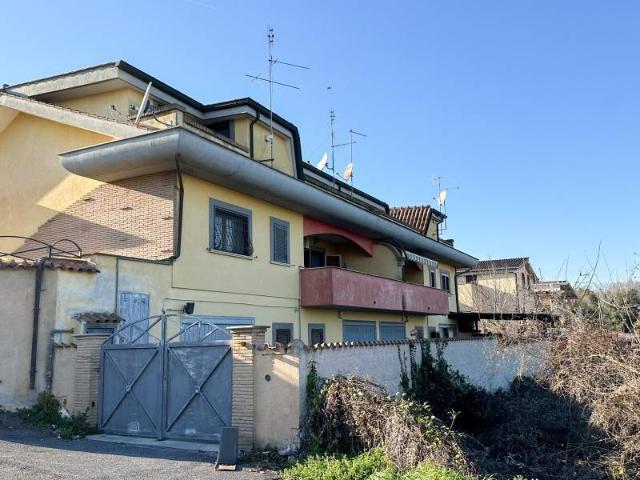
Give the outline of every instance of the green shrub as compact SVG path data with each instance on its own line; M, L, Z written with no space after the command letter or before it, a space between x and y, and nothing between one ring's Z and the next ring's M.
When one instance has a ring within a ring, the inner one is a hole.
M392 463L379 448L354 457L338 456L314 456L308 457L299 463L284 470L283 475L285 479L292 480L368 480L373 478L381 480L394 479L395 470Z
M86 413L73 414L68 417L60 415L61 408L61 404L57 398L49 392L41 392L38 397L37 401L32 407L18 410L18 416L27 422L36 426L50 429L62 438L67 439L83 437L92 432L93 429L89 423Z
M403 472L399 472L381 449L375 449L355 457L337 456L314 456L308 457L297 464L284 470L283 474L285 479L290 480L474 480L474 477L463 475L448 469L430 464L423 464L414 469Z

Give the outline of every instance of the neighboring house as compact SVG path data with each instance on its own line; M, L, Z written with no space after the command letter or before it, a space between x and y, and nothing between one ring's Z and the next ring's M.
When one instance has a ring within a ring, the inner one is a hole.
M459 296L460 310L468 312L523 313L529 313L535 311L535 299L532 287L539 280L527 257L515 258L488 260L480 260L475 267L459 274L457 278Z
M475 267L477 260L438 238L437 225L444 215L424 207L411 207L409 215L302 162L299 132L294 125L274 113L272 137L268 109L249 98L204 105L123 61L119 61L0 89L0 235L31 238L0 238L0 250L38 258L46 251L38 248L66 238L78 244L83 256L61 274L54 259L45 264L40 314L34 314L34 290L23 290L37 274L39 262L9 262L12 266L0 270L1 300L0 321L5 334L0 342L0 401L26 402L50 382L53 374L49 352L56 346L74 345L72 334L110 332L124 324L163 313L180 315L186 311L224 328L241 325L267 325L267 342L286 344L297 338L307 343L346 341L396 340L418 335L456 336L459 329L448 313L456 310L455 272ZM133 122L150 81L150 100L137 125Z

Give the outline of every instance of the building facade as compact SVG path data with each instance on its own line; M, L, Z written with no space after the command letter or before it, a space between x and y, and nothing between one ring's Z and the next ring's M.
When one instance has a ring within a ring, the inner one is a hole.
M204 105L123 61L119 61L0 89L0 166L5 173L0 180L0 250L29 260L12 261L13 267L0 270L0 276L35 271L44 245L58 245L63 238L72 241L82 266L57 275L53 306L33 347L39 352L29 366L41 390L54 375L42 352L74 343L73 335L113 331L123 325L163 313L204 319L224 328L253 325L268 327L266 342L286 345L298 338L306 344L345 341L397 340L417 336L458 336L460 327L448 314L457 310L456 272L476 266L476 259L439 239L437 225L443 215L425 207L410 207L416 218L303 163L297 127L274 113L271 127L267 108L248 98ZM11 349L11 361L3 363L1 378L24 373L25 350ZM10 391L0 377L0 399L19 398L27 402L38 389L24 383ZM34 313L32 299L24 297L12 317L1 318L6 329L17 317L28 326ZM5 301L12 292L11 282L5 282ZM43 268L58 271L52 258ZM147 105L142 105L146 90L150 93Z

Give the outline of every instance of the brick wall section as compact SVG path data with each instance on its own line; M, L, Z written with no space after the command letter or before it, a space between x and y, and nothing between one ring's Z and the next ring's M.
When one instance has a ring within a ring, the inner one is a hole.
M100 356L101 346L108 337L108 335L88 334L84 335L74 335L77 344L75 364L74 397L73 411L78 413L83 412L87 412L90 424L95 425L97 422L98 388L100 375Z
M253 345L265 345L265 334L267 327L252 326L254 327L239 327L231 328L232 342L233 371L232 378L232 426L239 428L239 448L243 451L249 451L253 449L255 444L255 413L256 403L254 385L255 380L254 355Z
M68 238L79 244L84 254L103 253L145 259L164 259L173 255L177 212L177 190L176 173L172 171L131 178L101 185L82 197L62 212L55 215L40 227L33 237L39 240L51 243L63 238Z

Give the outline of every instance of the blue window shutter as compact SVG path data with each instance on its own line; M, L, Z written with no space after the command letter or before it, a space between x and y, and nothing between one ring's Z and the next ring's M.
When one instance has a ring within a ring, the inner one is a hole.
M380 339L386 341L406 339L406 329L404 323L380 323Z
M271 227L271 261L279 263L290 264L290 238L289 223L272 217L270 221Z
M376 341L376 323L367 321L343 320L343 337L344 341Z
M124 321L122 326L135 322L139 320L148 319L149 315L149 294L130 292L121 292L119 295L118 310L118 314ZM135 327L129 328L123 336L131 342L148 328L148 320L145 322L138 322ZM148 343L148 334L143 334L136 343Z

